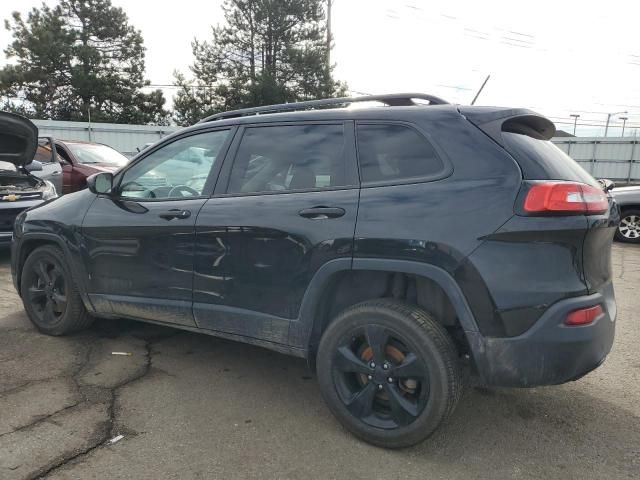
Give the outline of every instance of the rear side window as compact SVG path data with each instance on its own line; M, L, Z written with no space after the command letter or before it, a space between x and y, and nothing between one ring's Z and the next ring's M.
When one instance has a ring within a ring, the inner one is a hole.
M357 129L357 142L361 179L363 184L394 181L412 181L434 176L444 171L444 165L442 161L437 155L432 145L420 134L412 128L403 125L381 124L358 124Z
M295 190L307 190L345 186L348 182L346 174L344 126L340 125L304 125L255 127L247 128L241 141L232 169L227 193L283 192Z
M528 180L559 180L576 181L598 187L597 181L576 162L548 140L535 139L527 135L502 131L502 135L506 149L515 159L521 167L524 178Z

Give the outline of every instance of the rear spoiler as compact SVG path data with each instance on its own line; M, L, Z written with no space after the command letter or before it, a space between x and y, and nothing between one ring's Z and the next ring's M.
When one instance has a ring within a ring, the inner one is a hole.
M508 132L526 135L536 139L549 140L555 135L556 129L554 124L547 118L528 109L510 109L494 107L488 107L460 106L458 108L459 112L491 138L503 147L504 143L502 136L502 132Z

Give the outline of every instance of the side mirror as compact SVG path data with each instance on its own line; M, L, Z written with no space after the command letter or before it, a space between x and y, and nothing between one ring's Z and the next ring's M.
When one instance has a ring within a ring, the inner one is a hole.
M26 170L29 172L42 171L43 167L42 163L36 160L32 160L30 163L25 166Z
M109 172L101 172L93 175L87 178L87 185L90 191L96 194L110 194L113 187L113 174Z
M607 192L611 191L615 187L615 183L612 181L608 179L600 179L598 181L604 191Z

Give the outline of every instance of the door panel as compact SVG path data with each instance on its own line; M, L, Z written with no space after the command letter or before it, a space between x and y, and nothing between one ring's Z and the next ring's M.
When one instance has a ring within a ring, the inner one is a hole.
M43 163L43 170L40 172L36 172L42 179L50 181L55 187L58 194L61 195L63 191L63 179L62 166L57 162L52 162L48 163Z
M113 195L99 195L88 210L83 226L87 255L85 262L89 271L88 291L99 313L193 325L192 301L195 222L199 211L213 190L213 185L231 138L229 129L193 133L188 131L183 137L171 139L135 162L120 173L113 189Z
M214 198L208 200L199 214L196 231L196 243L194 289L194 314L199 327L258 338L286 344L289 324L297 318L303 296L315 272L326 262L335 258L350 258L358 203L358 190L354 188L342 190ZM336 217L310 218L304 216L304 211L319 206L334 206L344 210L344 214Z
M205 199L177 200L138 203L130 200L116 200L105 197L98 197L87 212L82 228L86 243L87 258L86 262L89 275L88 290L97 309L101 313L193 325L191 310L191 296L193 269L194 226L197 213L204 203ZM163 219L167 212L174 209L192 212L188 218Z
M280 343L288 343L289 326L298 319L303 296L315 272L327 262L336 258L351 258L359 195L352 123L315 122L307 124L284 124L246 127L237 136L231 149L234 159L233 163L226 161L215 193L220 195L208 200L199 215L196 227L196 252L194 270L194 315L199 327Z
M72 177L73 171L73 165L70 158L70 154L66 151L64 147L58 143L56 143L55 148L59 161L62 167L63 177L63 188L62 192L65 194L75 191L72 187L73 183Z
M42 179L51 182L55 187L58 194L62 196L63 186L63 180L62 167L58 161L55 148L52 148L52 141L51 137L39 137L38 142L38 147L34 159L42 163L42 171L36 171L32 173Z

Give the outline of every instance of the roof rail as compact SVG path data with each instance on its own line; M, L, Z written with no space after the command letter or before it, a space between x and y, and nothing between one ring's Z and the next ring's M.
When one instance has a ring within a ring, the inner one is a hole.
M448 104L448 102L438 97L431 95L419 93L401 93L397 94L372 95L353 97L345 97L306 101L247 108L223 112L206 117L197 123L201 123L224 119L261 114L310 109L315 108L336 105L345 105L360 102L377 101L385 104L388 106L407 106L418 105L412 100L427 100L432 105Z

